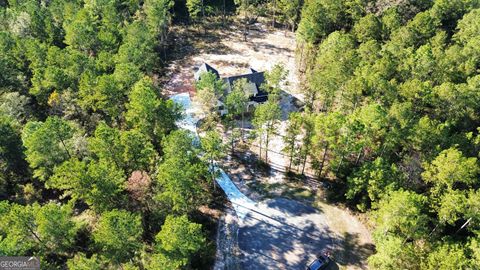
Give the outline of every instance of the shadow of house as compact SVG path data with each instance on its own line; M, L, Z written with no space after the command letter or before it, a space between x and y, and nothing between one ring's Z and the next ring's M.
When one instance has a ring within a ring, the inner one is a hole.
M241 79L246 79L248 83L248 89L244 89L249 93L249 101L247 105L247 112L249 112L253 106L254 108L259 104L266 102L268 99L268 94L266 91L262 90L260 86L265 82L264 72L259 72L253 69L254 68L249 68L249 73L221 78L218 71L214 68L206 63L204 63L199 67L197 68L194 74L195 81L200 81L203 73L209 72L215 75L218 79L222 79L225 84L225 88L222 97L220 97L219 102L217 106L218 111L223 115L227 113L227 111L224 105L224 99L231 91L232 93L235 82Z

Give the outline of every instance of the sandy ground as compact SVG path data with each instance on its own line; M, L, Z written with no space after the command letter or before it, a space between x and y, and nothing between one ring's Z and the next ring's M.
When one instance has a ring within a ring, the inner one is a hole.
M287 80L290 83L286 86L286 90L302 101L303 97L298 89L297 70L295 66L295 41L294 34L290 32L278 31L270 31L260 24L253 26L249 32L247 41L243 41L243 36L240 29L235 24L225 28L208 31L206 35L196 32L192 30L187 32L192 40L182 40L183 37L179 36L176 41L180 44L185 44L185 50L169 66L166 77L170 80L165 84L164 91L169 95L184 92L192 92L193 88L193 76L195 68L199 66L203 63L207 63L219 71L221 77L244 74L248 72L248 68L252 68L260 72L270 70L275 64L283 64L289 72Z

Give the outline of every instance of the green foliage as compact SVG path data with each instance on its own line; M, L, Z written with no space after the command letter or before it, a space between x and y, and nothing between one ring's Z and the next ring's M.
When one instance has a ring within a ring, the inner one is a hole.
M204 11L203 0L187 0L186 3L186 4L190 18L194 21L200 20L199 19Z
M201 146L205 156L204 156L206 161L209 165L209 170L211 174L211 181L215 184L215 178L217 177L218 173L217 169L215 165L215 161L221 160L225 155L225 146L223 143L221 135L217 131L213 130L210 130L206 132L205 136L201 138Z
M292 31L294 31L300 17L301 9L302 9L303 1L299 0L279 0L275 2L280 13L280 21L289 24L291 27Z
M189 221L186 215L177 217L170 215L166 217L166 219L161 230L155 237L157 254L154 255L150 264L149 269L157 269L159 268L171 270L178 269L187 265L192 255L199 251L204 245L206 241L203 235L201 225Z
M289 162L288 169L291 170L293 164L298 164L299 160L300 148L299 150L298 140L300 139L302 122L303 121L301 113L291 113L289 116L288 127L287 125L286 133L283 140L285 147L281 150L289 156Z
M308 78L309 88L313 91L313 95L321 110L331 111L340 96L337 92L344 87L349 78L353 73L358 61L356 53L353 49L355 45L352 35L339 32L334 32L320 45L316 62L316 66L307 74Z
M270 94L269 98L274 99L278 99L282 89L282 85L288 75L288 71L287 69L286 71L284 66L280 64L276 64L270 71L265 72L265 80L266 82L260 87L265 90L270 93Z
M479 123L478 70L479 60L478 1L406 1L395 3L387 1L345 1L311 0L305 2L297 34L300 71L305 71L305 96L307 111L315 121L313 135L304 137L301 148L305 150L318 177L332 177L345 193L337 191L337 197L365 212L374 207L376 254L369 259L369 268L376 269L475 269L474 251L465 245L477 236L478 203L474 202L478 192L478 150L474 141ZM455 255L460 261L444 259L450 257Z
M110 127L104 123L100 123L95 132L94 137L90 138L88 145L90 150L100 159L114 164L118 167L123 169L127 174L137 170L143 170L148 171L153 164L157 156L154 147L151 142L149 137L138 130L119 131L119 130Z
M2 213L2 219L0 223L0 232L2 236L0 240L0 254L11 256L20 256L27 253L34 252L40 252L43 254L51 254L64 255L74 244L75 238L79 227L72 219L72 209L68 206L60 206L54 203L49 203L42 206L36 204L25 206L3 202L0 205L0 210Z
M250 88L247 79L243 78L235 81L234 83L232 91L226 96L225 101L225 105L229 114L230 114L234 117L244 114L247 108L248 103L250 95Z
M479 168L477 164L477 159L473 157L469 158L463 156L461 151L454 148L450 148L443 151L429 164L424 164L425 172L421 175L425 181L430 182L435 186L434 191L439 192L445 188L452 189L454 185L462 183L467 185L471 185L477 182L477 176L479 172Z
M413 239L417 239L426 235L427 233L429 219L426 210L427 197L408 191L399 190L392 192L382 200L381 200L377 206L378 210L374 212L374 214L376 225L374 236L376 240L381 240L389 235L395 236L405 240Z
M84 254L80 253L77 253L74 258L68 260L67 263L68 269L75 270L100 270L105 269L105 263L100 260L97 255L93 255L92 257L88 258Z
M0 174L4 177L0 177L0 191L5 187L3 181L7 180L11 175L26 169L23 153L23 149L20 134L13 123L6 117L2 117L0 114Z
M244 78L234 81L232 90L225 98L225 105L227 112L226 121L227 119L227 128L231 129L231 133L230 137L231 141L231 150L233 154L235 141L239 135L243 139L244 126L245 118L245 113L247 112L248 108L249 97L252 95L252 87L248 81ZM235 125L234 120L239 116L241 116L241 128L240 133L233 129Z
M80 9L72 19L72 20L65 24L65 43L73 48L83 51L87 53L93 52L97 51L98 43L99 43L97 35L98 30L96 26L97 24L95 19L91 13L86 9Z
M113 75L103 75L96 77L92 72L84 72L82 78L81 77L79 94L80 98L80 105L84 108L93 110L94 112L98 111L103 112L109 117L109 120L114 121L120 116L123 110L123 105L126 99L124 90L115 82Z
M124 167L123 151L124 151L123 147L120 142L120 136L121 132L119 130L109 127L107 124L100 122L95 131L93 136L89 138L88 147L91 152L97 157L102 160L104 160L114 164L118 167Z
M146 77L135 84L129 95L129 101L126 106L128 111L125 114L125 118L127 122L131 127L149 135L152 140L155 141L163 137L175 128L175 122L180 116L178 109L172 101L164 101L157 96L157 90L154 88L153 83L150 79Z
M125 262L132 258L139 250L141 246L141 237L143 232L141 224L141 219L139 215L123 210L114 210L103 213L98 222L92 234L95 242L99 247L106 258L116 263Z
M441 270L454 269L468 269L469 263L463 247L457 244L452 244L446 243L436 248L432 253L428 255L426 262L422 265L422 269L429 270L437 269Z
M458 21L457 27L458 31L454 35L454 39L458 42L462 44L466 44L475 40L479 36L480 28L479 17L480 19L480 9L474 9L466 14L462 19Z
M299 24L297 33L300 39L306 42L311 43L317 43L327 35L328 28L330 23L327 17L322 15L326 12L320 1L313 1L306 1L306 2L302 10L302 18Z
M127 26L125 35L123 41L118 50L116 57L117 62L123 64L132 63L138 67L143 71L149 73L158 65L158 56L155 52L155 37L150 32L146 24L142 21L135 21Z
M378 40L381 38L382 30L381 24L377 17L373 14L369 14L359 20L354 26L353 32L354 32L359 42L365 42L369 40Z
M137 130L128 130L130 131L125 131L120 134L120 145L123 146L123 151L122 155L126 172L129 173L136 170L141 170L148 171L154 163L157 154L154 148L147 135L144 134Z
M420 269L420 264L419 260L421 255L422 255L421 250L417 249L413 243L405 243L403 239L399 237L388 236L381 241L377 241L376 245L377 249L377 253L368 258L369 267L372 269L384 270L407 269L413 268L414 269Z
M366 163L349 177L347 180L348 190L346 194L347 199L357 201L360 203L356 207L362 211L366 211L371 202L375 202L382 198L382 195L386 192L394 190L398 188L397 186L402 184L402 177L395 164L387 164L383 158L377 158L372 162Z
M150 30L152 32L156 35L165 38L166 32L169 24L171 20L171 15L169 11L174 5L174 1L170 0L147 0L144 4L144 8L146 16L147 23Z
M271 137L276 130L279 121L281 117L281 109L278 103L270 99L264 103L257 106L254 113L253 124L255 126L257 135L259 137L260 149L259 157L262 158L261 150L262 150L263 141L265 146L265 161L268 161L268 148Z
M44 122L28 122L24 127L22 135L23 144L27 150L25 152L26 158L34 172L34 176L44 181L52 174L53 167L61 163L71 157L75 154L72 140L75 131L71 124L58 117L50 117Z
M216 114L216 109L218 105L219 99L222 95L225 87L225 83L212 72L208 72L201 74L199 82L197 80L195 87L197 92L196 97L206 112L209 112L209 115Z
M91 162L87 164L84 162L72 159L65 162L61 165L55 168L53 176L48 179L46 183L48 187L55 188L64 191L65 196L71 196L73 200L83 200L93 209L101 212L112 209L116 206L120 205L125 177L124 173L113 165L104 161L96 162Z
M0 1L0 123L0 200L0 255L35 255L41 257L43 268L52 269L145 269L143 256L153 255L149 244L167 215L173 212L181 215L193 209L206 198L208 167L199 157L199 148L192 146L192 138L171 146L161 142L176 128L175 123L180 117L180 108L160 94L156 79L161 72L160 52L166 60L169 28L174 14L174 0L86 1L69 1L55 0L42 2L28 0L24 1ZM162 170L158 165L164 162L171 170L164 173L169 176L171 186L151 183L148 175L155 175ZM176 210L172 210L169 199L159 199L161 194L168 191L186 199ZM188 172L180 182L190 183L183 190L177 191L175 170L181 171L185 163ZM127 193L136 199L127 201ZM132 215L125 209L138 211Z
M17 122L22 124L26 122L31 116L32 112L28 105L31 101L30 98L17 92L8 92L0 96L0 113L8 117L13 119Z
M205 185L205 176L208 175L208 166L198 158L199 149L193 145L193 139L192 134L182 130L183 131L175 131L168 135L162 143L164 154L163 162L158 167L157 179L159 187L159 192L154 199L160 202L166 203L173 212L180 213L184 213L189 211L201 204L205 196L203 192Z

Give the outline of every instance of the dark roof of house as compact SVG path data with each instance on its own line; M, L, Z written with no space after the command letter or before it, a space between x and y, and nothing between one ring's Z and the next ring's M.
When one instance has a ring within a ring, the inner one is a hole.
M239 79L245 78L251 83L255 84L257 94L250 97L250 100L261 103L266 101L268 98L268 93L260 89L260 86L265 82L264 72L259 72L250 67L250 73L242 75L232 76L223 78L226 84L225 94L227 94L232 90L234 82ZM214 74L219 78L220 78L219 72L214 68L206 63L203 63L195 72L194 76L196 81L200 79L201 74L205 72L210 72Z
M225 78L224 79L227 84L227 92L231 92L233 85L235 81L240 79L245 78L250 82L255 84L257 92L257 94L253 96L249 97L251 101L260 102L265 102L268 98L268 93L260 89L260 87L264 82L265 81L264 72L258 72L252 69L251 68L252 73L248 74L233 76Z
M195 73L195 80L199 80L200 79L200 75L205 72L210 72L216 75L218 79L219 78L220 78L219 72L214 68L206 63L203 63L198 69Z
M265 79L264 74L264 72L257 72L248 74L233 76L225 78L226 82L231 85L232 87L235 81L240 79L245 78L250 82L254 83L258 86L256 87L260 87L260 85L264 83Z

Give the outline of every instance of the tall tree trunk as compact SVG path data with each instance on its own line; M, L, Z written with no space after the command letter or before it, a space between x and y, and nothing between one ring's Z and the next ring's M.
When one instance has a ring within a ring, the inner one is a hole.
M244 141L244 112L242 109L241 120L241 139L243 143Z
M266 137L265 152L265 162L268 163L268 149L269 141L270 133L268 128L267 130Z
M455 232L455 235L464 228L471 222L472 218L471 216L459 229Z
M205 13L204 0L202 0L202 17L203 23L202 23L204 31L204 35L206 35L207 31L206 30L205 17Z
M214 165L214 160L212 156L210 156L210 163L209 161L210 165L210 166L212 181L214 189L214 191L215 193L217 188L215 176L216 172L216 169Z
M290 154L290 158L289 162L288 171L291 171L291 167L292 165L294 152L295 142L293 142L291 146Z
M61 138L59 138L66 152L69 159L71 159L71 156L68 150L68 149L65 144L63 139Z
M342 151L341 161L340 162L337 169L336 174L338 175L339 172L341 167L343 164L343 163L345 156L345 151ZM349 145L349 134L347 134L347 139L346 144L344 149L348 149Z
M226 16L226 6L225 1L227 0L223 0L223 16L222 20L223 26L225 26Z
M244 31L243 33L245 43L247 40L247 21L245 18L244 27Z
M263 134L261 134L259 140L259 159L262 160L262 140Z
M231 137L231 154L233 157L234 151L234 137L233 135L234 131L232 127L232 133L230 137Z
M299 66L299 70L301 73L305 73L306 70L303 68L304 54L304 48L305 46L303 42L301 44L300 61Z
M359 152L356 159L355 164L355 166L357 166L362 156L364 147L362 147Z
M301 174L304 175L306 165L307 159L307 157L308 155L306 151L303 159L302 169Z
M326 143L325 147L324 152L320 166L318 174L318 179L320 180L323 170L327 154L328 150L328 143Z
M275 28L276 20L275 21L276 17L275 19L276 15L276 0L273 0L274 4L273 11L272 26L272 28Z

